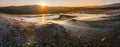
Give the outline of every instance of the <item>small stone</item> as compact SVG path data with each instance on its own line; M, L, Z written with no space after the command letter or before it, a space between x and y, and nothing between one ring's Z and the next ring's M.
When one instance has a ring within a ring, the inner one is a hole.
M108 38L105 37L100 40L103 42Z
M118 36L118 39L120 39L120 36Z

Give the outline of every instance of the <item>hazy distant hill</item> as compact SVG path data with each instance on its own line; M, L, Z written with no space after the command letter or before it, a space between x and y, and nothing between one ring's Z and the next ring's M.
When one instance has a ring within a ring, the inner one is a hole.
M101 8L113 9L120 9L120 3L115 3L113 4L112 4L101 6Z
M46 10L43 12L42 11L41 6L37 5L27 5L25 6L16 6L2 7L0 8L0 12L10 13L17 14L32 14L41 13L64 13L76 11L82 9L87 9L83 7L46 7Z

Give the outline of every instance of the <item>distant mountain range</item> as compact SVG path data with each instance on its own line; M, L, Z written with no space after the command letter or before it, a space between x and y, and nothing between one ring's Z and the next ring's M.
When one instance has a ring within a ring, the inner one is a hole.
M102 8L105 9L103 8L107 9L111 8L110 9L114 8L117 9L115 8L120 9L120 3L116 3L114 4L106 5L96 8L82 7L47 7L47 5L44 9L44 10L43 12L43 7L42 9L40 5L32 5L18 6L14 6L4 7L0 7L0 12L7 13L9 13L12 14L10 13L15 14L34 14L47 13L64 13L77 11L81 10L85 10L94 9Z
M106 7L120 7L120 3L114 3L116 4L112 4L101 6L105 8Z

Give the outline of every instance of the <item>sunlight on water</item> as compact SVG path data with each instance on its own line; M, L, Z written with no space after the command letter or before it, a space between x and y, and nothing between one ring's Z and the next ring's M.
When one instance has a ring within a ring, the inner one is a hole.
M91 21L102 20L107 19L102 17L108 17L110 15L102 14L81 14L81 16L76 18L74 18L74 19L86 21Z
M38 21L34 21L36 24L37 25L45 24L47 21L47 15L46 14L42 14L41 17L39 17Z
M67 23L64 21L57 21L53 20L49 20L46 22L51 22L62 25L65 25Z
M48 17L44 14L42 14L41 21L42 22L46 22L47 18L45 17Z
M45 14L40 15L43 17L40 17L40 21L39 19L38 24L42 24L46 23L47 19Z

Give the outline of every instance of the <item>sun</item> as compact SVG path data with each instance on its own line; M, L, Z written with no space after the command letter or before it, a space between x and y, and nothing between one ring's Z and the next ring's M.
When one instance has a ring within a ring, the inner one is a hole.
M40 5L44 7L45 5L46 7L46 3L45 2L41 2Z
M46 6L46 4L42 3L41 6Z

